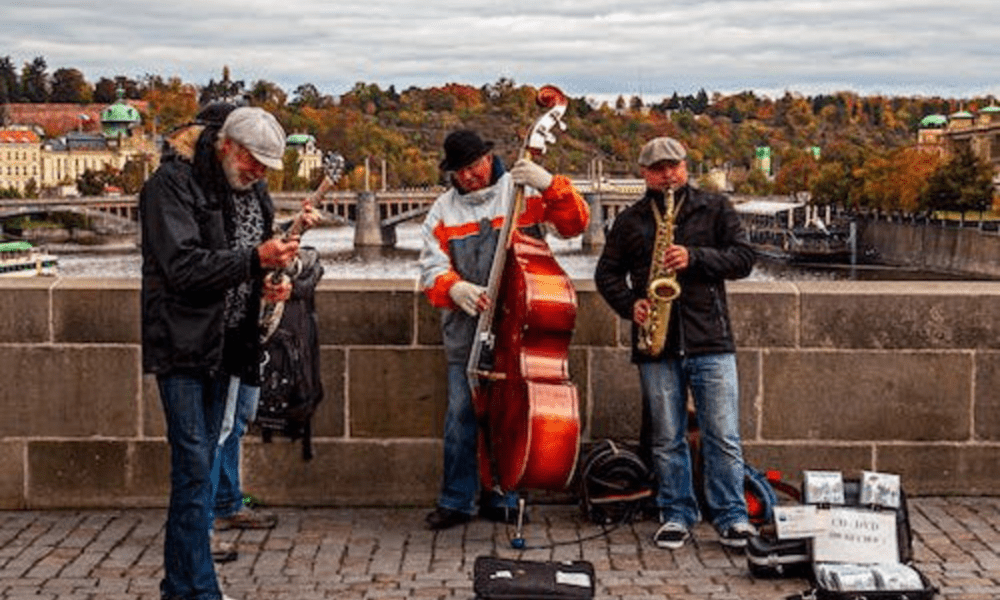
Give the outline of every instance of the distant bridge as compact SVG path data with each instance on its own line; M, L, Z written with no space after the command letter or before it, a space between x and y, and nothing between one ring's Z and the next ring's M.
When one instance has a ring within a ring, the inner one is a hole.
M45 216L56 213L70 213L83 216L86 221L86 228L101 234L123 235L136 233L138 229L137 222L137 201L135 197L110 198L95 198L27 199L0 199L0 221L6 221L21 216Z
M396 242L396 225L419 219L426 215L435 199L446 190L442 187L429 188L369 191L337 191L329 193L320 203L320 208L328 219L355 226L354 246L393 246ZM0 200L0 221L23 215L41 215L63 212L69 212L84 215L89 219L89 226L99 232L133 233L137 230L138 212L138 196L128 196ZM583 239L584 248L598 248L604 245L604 223L612 222L619 212L638 198L644 190L641 180L629 180L598 183L584 180L574 182L575 187L585 196L591 208L591 223ZM277 192L272 194L277 211L295 212L308 192Z

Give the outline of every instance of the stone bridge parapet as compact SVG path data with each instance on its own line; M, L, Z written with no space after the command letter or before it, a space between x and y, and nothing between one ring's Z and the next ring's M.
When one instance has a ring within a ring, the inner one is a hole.
M804 469L837 469L855 475L864 469L901 473L905 487L913 494L1000 494L1000 393L1000 282L737 282L729 286L739 352L742 432L748 460L761 469L779 469L795 481ZM0 280L0 407L0 509L165 506L168 499L169 454L154 380L140 373L139 280L38 279ZM403 281L323 281L317 293L325 396L314 421L314 460L302 461L300 444L279 438L269 445L249 434L242 456L245 488L272 505L433 505L440 477L442 424L446 402L445 369L437 315L409 280ZM580 389L585 443L606 438L629 441L638 435L640 415L637 374L628 361L628 327L606 307L590 281L577 281L581 309L570 355L571 374Z

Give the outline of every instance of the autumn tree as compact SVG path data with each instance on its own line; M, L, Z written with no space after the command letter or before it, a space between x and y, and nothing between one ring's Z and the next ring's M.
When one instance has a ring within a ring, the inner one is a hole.
M55 71L52 77L52 86L50 98L51 102L87 104L93 100L93 92L90 85L86 81L82 72L77 69L63 68Z
M306 107L315 108L322 108L334 105L333 99L328 95L322 94L314 84L306 83L298 86L294 93L291 105L300 108Z
M175 77L166 82L158 81L149 87L146 96L151 118L143 118L144 125L151 128L155 127L158 131L168 131L193 119L197 113L198 107L196 91L193 86L184 84L179 78Z
M917 212L921 207L921 199L926 192L930 176L941 164L937 154L911 146L892 150L884 154L879 154L869 157L861 168L859 174L862 181L862 204L887 211Z
M792 194L797 192L810 190L812 182L819 172L819 162L811 152L799 150L795 150L782 162L782 166L775 175L774 192L780 194Z
M24 63L21 74L21 80L22 99L27 102L36 103L43 103L48 101L50 90L50 84L49 77L47 73L47 64L44 58L40 56L29 62Z
M13 62L9 56L0 57L0 104L4 104L12 102L18 102L20 98L20 90L17 72Z
M273 111L285 106L287 99L287 94L276 84L272 82L263 80L258 80L251 85L247 94L251 104Z
M926 206L932 210L949 210L962 212L963 217L966 211L984 211L991 206L993 191L992 177L993 171L990 165L975 155L968 146L960 146L946 163L933 172L929 179L926 193L923 198Z

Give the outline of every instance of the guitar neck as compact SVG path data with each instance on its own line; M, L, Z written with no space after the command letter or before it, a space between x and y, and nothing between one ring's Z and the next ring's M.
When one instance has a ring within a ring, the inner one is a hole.
M334 186L336 182L328 176L325 176L318 187L304 200L315 208L319 203ZM304 219L304 211L299 211L288 229L282 237L287 240L293 237L302 235L307 230Z

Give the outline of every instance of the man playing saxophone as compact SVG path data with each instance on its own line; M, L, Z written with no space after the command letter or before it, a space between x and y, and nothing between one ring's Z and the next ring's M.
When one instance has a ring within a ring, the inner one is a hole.
M725 546L742 547L755 532L748 519L744 495L744 472L738 415L739 401L735 346L726 299L725 280L747 277L754 265L754 253L732 205L723 195L703 191L689 185L685 147L675 139L660 136L644 145L637 160L647 187L645 195L616 218L595 271L595 282L601 295L622 318L632 321L632 362L638 364L652 465L658 479L656 501L662 525L653 537L656 546L675 550L683 546L701 516L692 479L692 460L687 442L687 400L689 390L693 399L703 447L704 497L709 519Z

